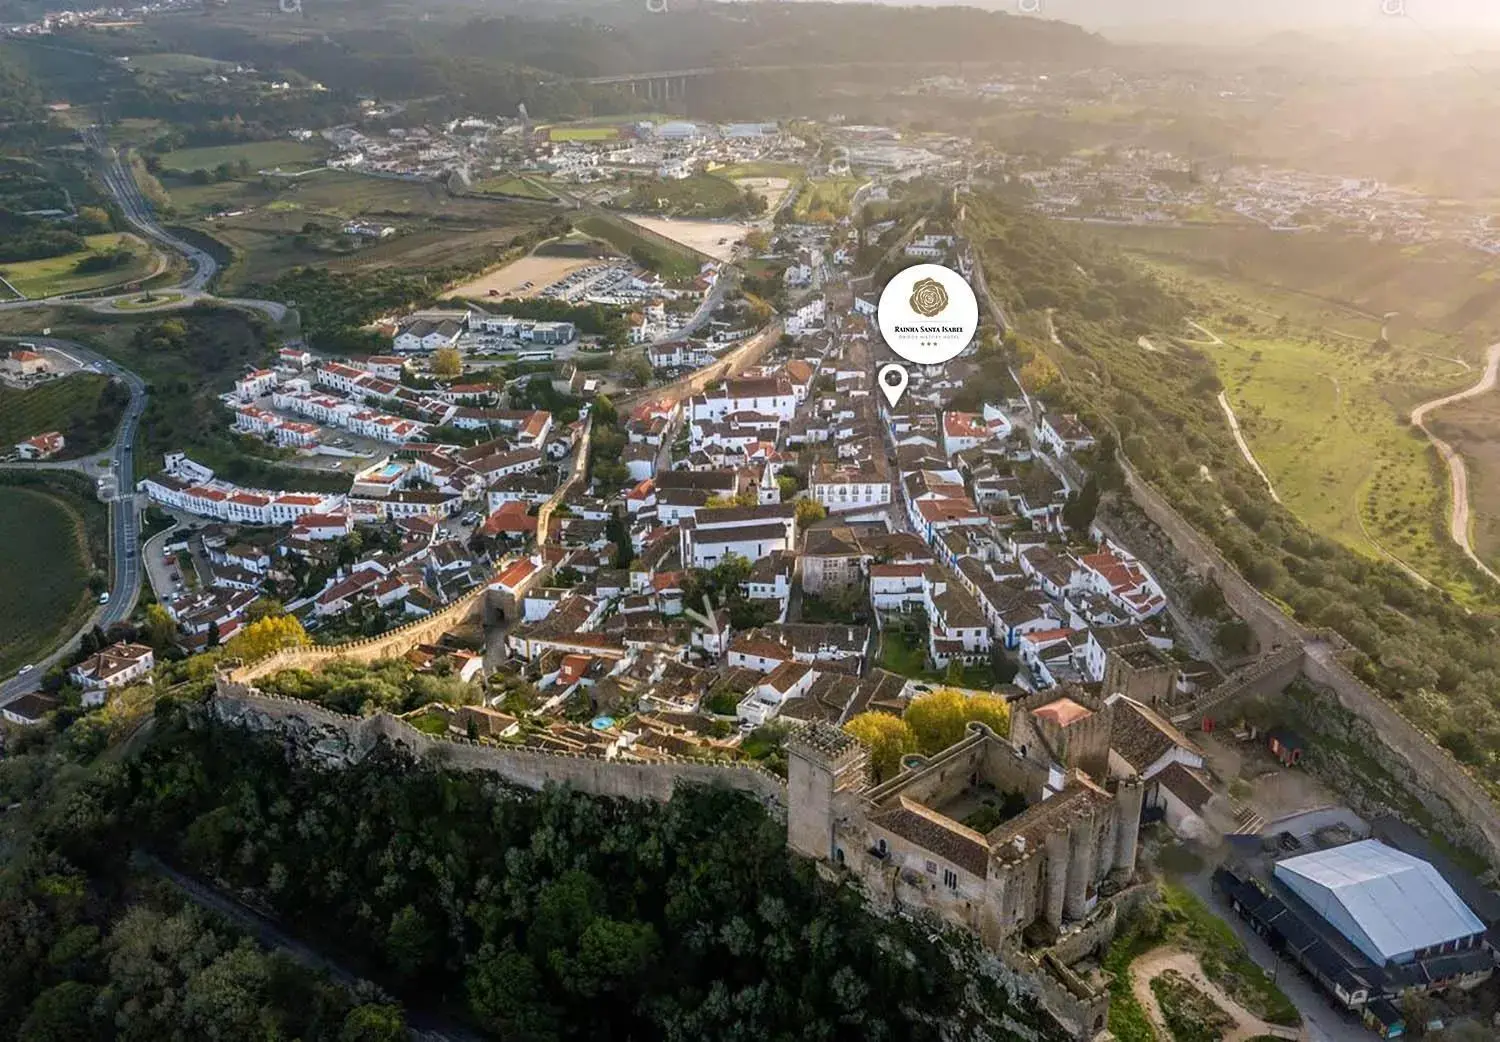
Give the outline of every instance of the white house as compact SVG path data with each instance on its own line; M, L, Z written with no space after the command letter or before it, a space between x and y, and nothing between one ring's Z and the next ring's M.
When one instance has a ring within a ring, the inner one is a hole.
M154 652L149 646L121 642L104 649L75 666L69 672L70 679L85 689L82 701L85 706L95 706L104 704L106 690L127 684L149 672L154 667Z

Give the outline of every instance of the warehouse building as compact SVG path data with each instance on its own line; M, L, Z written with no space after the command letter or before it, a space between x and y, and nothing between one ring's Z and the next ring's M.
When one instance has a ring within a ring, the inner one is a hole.
M1357 1012L1385 1038L1405 1033L1399 1003L1402 996L1476 986L1493 974L1494 953L1486 941L1486 927L1430 863L1372 838L1276 862L1267 873L1243 867L1219 869L1214 882L1238 914L1279 953L1297 962L1339 1005Z

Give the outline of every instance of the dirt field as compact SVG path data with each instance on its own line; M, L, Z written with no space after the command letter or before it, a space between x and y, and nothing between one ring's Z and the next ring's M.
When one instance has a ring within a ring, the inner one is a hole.
M598 259L528 255L455 288L443 294L444 298L462 297L483 298L492 294L502 297L531 298L552 283L574 271L598 263ZM529 282L531 286L523 291L519 288Z
M747 177L735 179L733 183L741 189L751 189L767 201L767 213L774 213L784 199L790 188L790 182L787 178L771 177Z
M734 249L751 229L752 225L727 222L700 220L685 220L627 215L621 215L627 220L636 225L697 250L713 258L726 261L732 259Z
M1243 1042L1272 1034L1275 1028L1243 1007L1204 975L1197 956L1177 948L1163 947L1146 953L1132 964L1132 990L1163 1038L1172 1036L1155 995L1150 988L1150 980L1167 970L1175 970L1187 979L1234 1019L1235 1026L1222 1035L1223 1042Z

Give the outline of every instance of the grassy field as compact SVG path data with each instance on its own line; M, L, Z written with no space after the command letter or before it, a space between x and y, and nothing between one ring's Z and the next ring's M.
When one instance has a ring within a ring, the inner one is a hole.
M1312 528L1370 557L1393 561L1467 601L1483 596L1461 554L1446 536L1448 481L1427 441L1408 424L1411 409L1420 402L1475 382L1480 351L1465 337L1402 315L1390 319L1352 304L1263 281L1227 275L1203 258L1166 260L1154 253L1137 255L1181 291L1212 306L1199 320L1225 343L1213 345L1200 332L1185 331L1184 337L1213 359L1247 441L1284 503ZM1500 540L1500 512L1481 525ZM1500 511L1500 473L1495 473L1491 506ZM1384 327L1390 347L1375 346Z
M205 74L226 67L232 67L232 63L190 54L170 53L134 55L130 61L130 68L139 72L170 74Z
M511 174L502 175L477 182L473 185L474 191L501 194L543 200L551 200L557 197L544 186L526 176Z
M716 174L697 174L683 179L650 178L636 182L622 204L624 208L646 213L705 218L737 216L743 212L743 193L734 183Z
M863 181L857 178L832 178L808 181L792 205L793 220L819 223L831 223L848 214L854 195Z
M168 153L161 157L162 168L169 171L188 172L201 169L212 170L226 163L234 165L243 160L254 171L277 167L297 167L312 164L322 159L327 153L326 148L291 140L276 140L231 145L182 149Z
M28 298L35 299L62 294L95 290L143 279L153 271L157 262L157 255L145 242L135 236L116 233L87 236L88 251L32 261L9 263L0 268L0 273L18 290ZM76 273L77 264L84 258L103 254L121 245L127 246L134 255L127 265L105 271L83 274Z
M1295 337L1230 335L1220 345L1196 344L1214 359L1247 441L1284 502L1312 528L1370 556L1396 559L1431 581L1460 595L1475 593L1452 545L1442 535L1448 493L1427 441L1405 423L1411 403L1453 387L1458 367L1398 351L1380 352L1359 343Z
M592 215L575 222L575 227L587 234L608 243L622 254L648 266L666 278L686 278L696 274L700 265L696 256L684 248L670 246L653 237L647 237L627 222L617 218Z
M1415 333L1455 339L1474 352L1500 338L1500 259L1450 242L1408 246L1320 234L1286 235L1253 225L1220 224L1208 227L1177 228L1090 226L1084 230L1091 237L1107 240L1146 258L1191 266L1201 273L1229 279L1242 288L1300 297L1310 306L1329 305L1377 319L1388 312L1399 312L1397 327L1408 342Z
M711 172L717 176L731 180L745 178L760 178L764 177L783 178L796 182L801 180L805 175L804 168L800 164L763 161L730 164L714 168Z
M9 578L0 585L0 675L9 677L21 666L43 656L84 624L97 600L87 585L92 569L87 523L79 502L72 496L54 493L47 488L0 484L0 572Z
M1467 465L1471 516L1470 534L1476 553L1492 567L1500 571L1500 401L1492 394L1450 406L1433 414L1428 421L1434 432L1461 453Z
M64 433L67 443L61 458L74 458L100 451L111 443L129 393L105 394L111 382L107 376L89 373L78 373L22 391L0 385L0 450L7 451L16 443L41 433L55 430Z

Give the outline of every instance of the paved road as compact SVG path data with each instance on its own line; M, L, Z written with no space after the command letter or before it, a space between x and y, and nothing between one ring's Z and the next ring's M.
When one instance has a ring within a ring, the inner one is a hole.
M1414 409L1411 415L1411 423L1422 431L1437 449L1447 466L1452 486L1452 502L1450 516L1450 533L1452 539L1477 568L1493 581L1500 583L1500 576L1479 558L1473 547L1470 535L1470 507L1465 460L1453 446L1435 435L1426 423L1428 415L1439 408L1488 393L1495 388L1500 371L1500 343L1488 348L1486 369L1478 382L1468 389L1427 402Z
M210 254L166 232L157 222L151 207L140 191L135 179L116 150L109 146L101 130L95 126L83 131L84 141L95 149L102 159L101 176L130 223L145 236L185 256L193 267L193 274L181 285L184 290L204 291L219 268Z
M133 446L141 416L147 404L147 385L139 376L79 343L29 335L28 340L46 347L64 350L98 367L100 372L122 380L130 390L130 398L115 441L108 455L120 486L119 493L110 508L110 554L114 572L109 603L95 612L82 629L53 654L34 664L35 668L24 675L10 678L0 685L0 706L5 704L38 687L43 674L69 650L80 636L97 625L105 628L130 616L139 598L142 578L140 559L137 554L139 520L133 489L134 460Z

